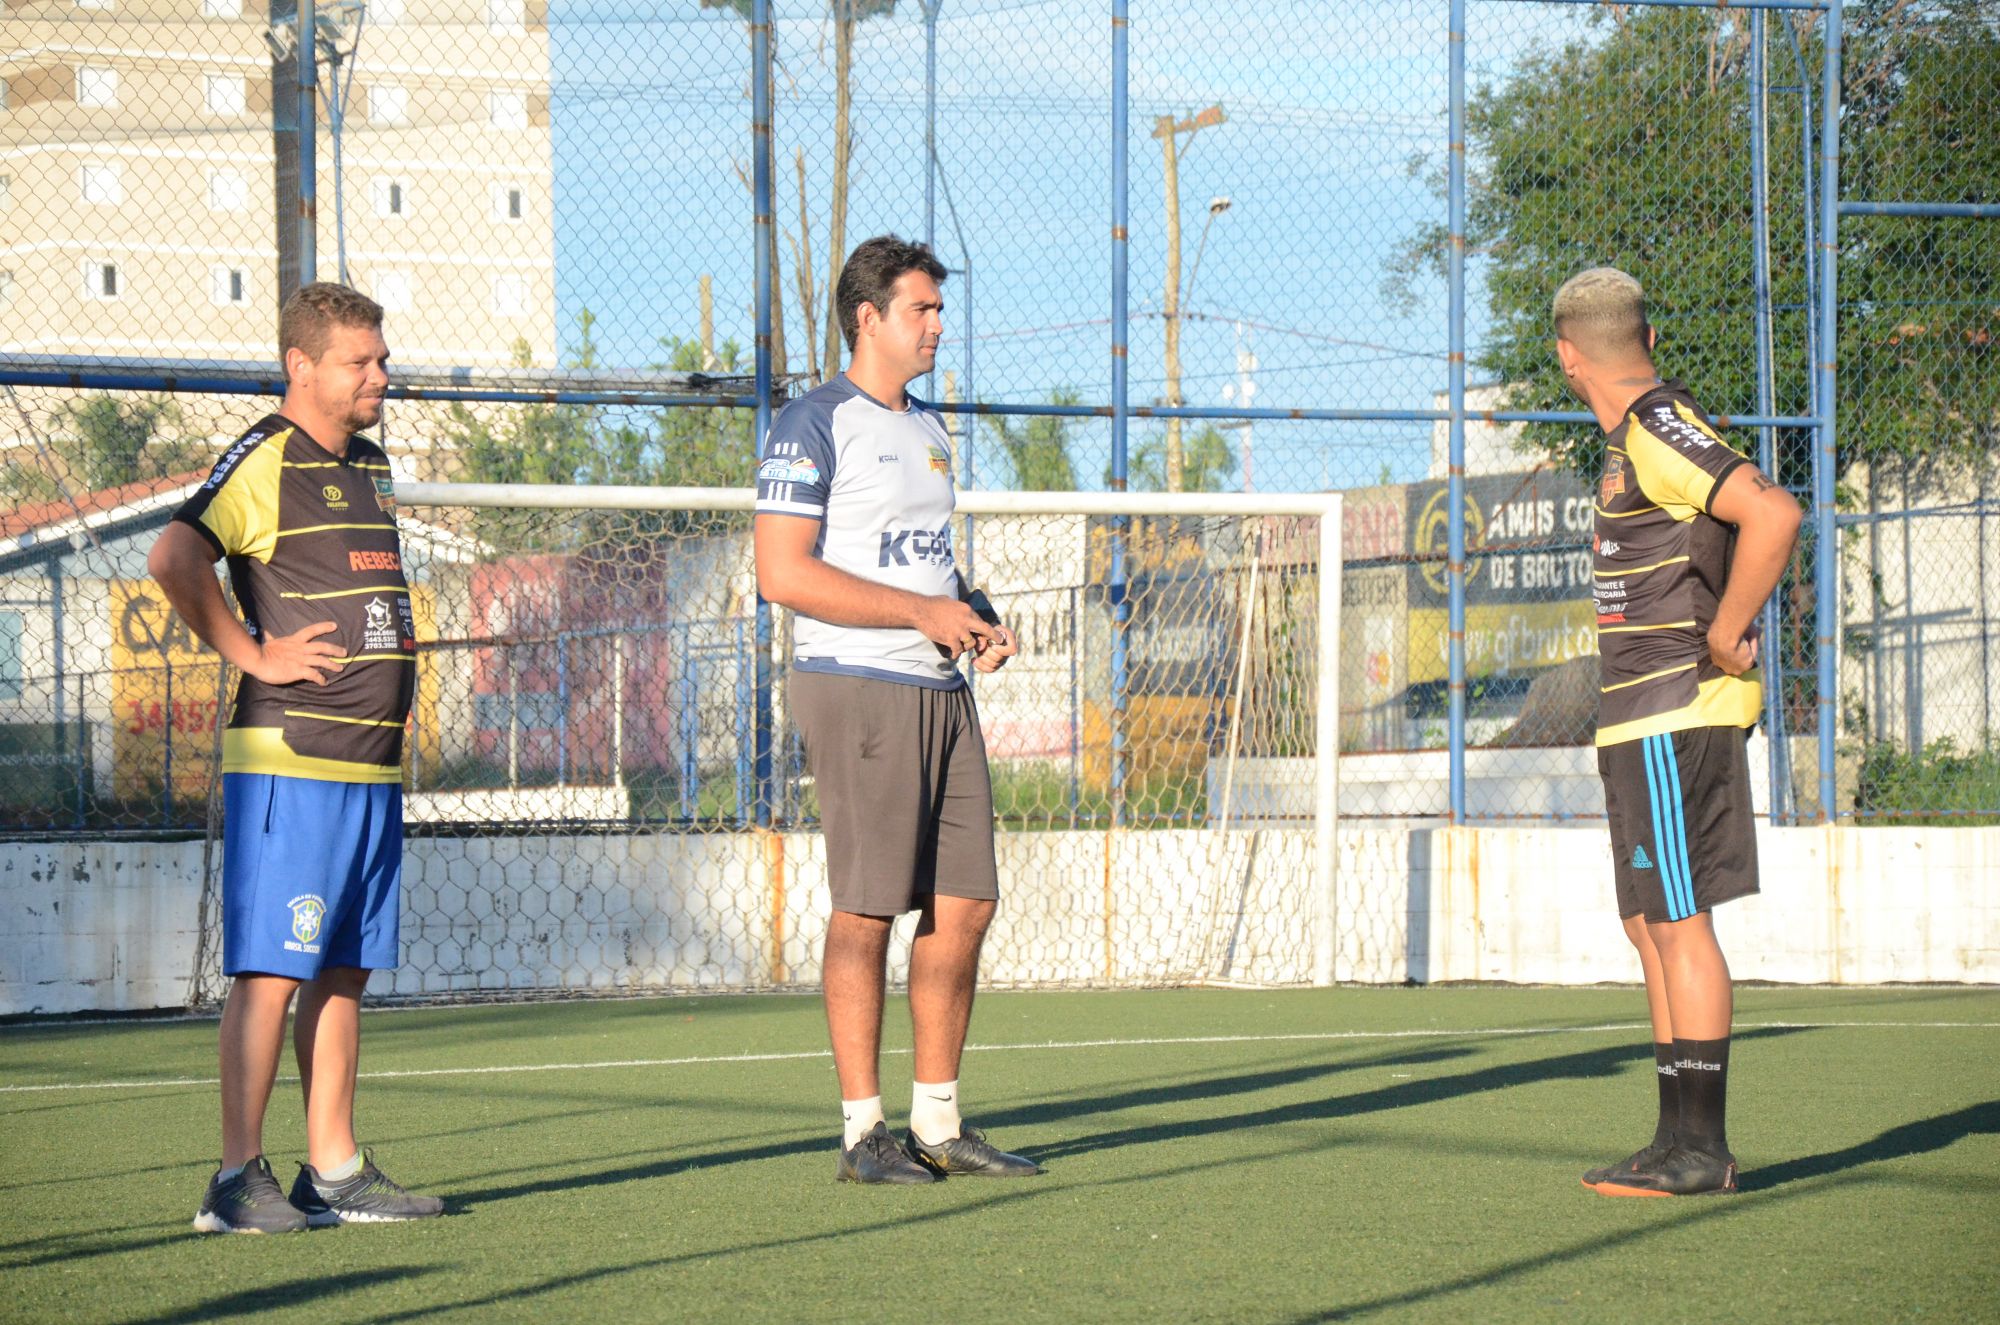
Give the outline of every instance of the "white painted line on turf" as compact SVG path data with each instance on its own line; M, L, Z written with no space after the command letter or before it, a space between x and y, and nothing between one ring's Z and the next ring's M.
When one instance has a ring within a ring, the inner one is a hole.
M965 1046L965 1052L1059 1051L1096 1048L1483 1037L1552 1036L1649 1030L1650 1023L1623 1022L1563 1027L1505 1027L1285 1033L1281 1034L1111 1038ZM689 1066L831 1059L830 1050L427 1069L383 1070L359 1073L361 1079L393 1079ZM1759 1021L1738 1023L1736 1029L2000 1029L2000 1022L1818 1021L1813 1022ZM169 1078L96 1082L70 1082L0 1086L0 1094L219 1085L219 1078ZM884 1056L909 1056L910 1048L884 1049ZM296 1082L296 1076L284 1076L279 1081Z

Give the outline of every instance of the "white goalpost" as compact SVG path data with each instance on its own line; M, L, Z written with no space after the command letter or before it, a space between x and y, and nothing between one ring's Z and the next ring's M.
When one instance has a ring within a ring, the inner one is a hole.
M420 690L410 743L404 963L395 993L431 996L813 986L827 905L814 793L786 717L787 614L758 611L747 489L405 483L396 487L420 628ZM1018 987L1332 983L1336 967L1341 533L1339 494L1164 494L961 491L954 542L958 559L1025 641L1018 663L975 682L993 773L1004 905L989 939L985 983Z

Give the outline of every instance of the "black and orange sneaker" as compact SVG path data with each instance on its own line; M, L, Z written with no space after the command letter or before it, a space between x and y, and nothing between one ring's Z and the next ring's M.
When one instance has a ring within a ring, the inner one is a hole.
M1738 1191L1736 1159L1726 1151L1716 1154L1685 1144L1677 1144L1654 1164L1642 1171L1616 1174L1596 1184L1593 1189L1605 1196L1651 1197L1733 1195Z
M1010 1177L1032 1176L1043 1172L1042 1168L1031 1160L999 1150L986 1141L984 1133L969 1125L962 1124L960 1135L934 1145L923 1141L913 1132L907 1134L905 1148L911 1159L941 1177L971 1176Z
M1585 1187L1594 1189L1601 1183L1619 1176L1645 1172L1661 1161L1672 1147L1672 1138L1670 1134L1664 1145L1656 1140L1618 1163L1591 1169L1584 1174L1581 1180Z

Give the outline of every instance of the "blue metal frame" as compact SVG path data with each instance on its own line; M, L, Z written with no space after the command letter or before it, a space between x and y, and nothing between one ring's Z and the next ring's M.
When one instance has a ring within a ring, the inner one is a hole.
M1839 587L1836 518L1837 434L1836 430L1837 280L1839 149L1843 0L1832 0L1827 9L1823 45L1820 145L1819 290L1820 356L1814 367L1819 386L1816 407L1821 417L1814 475L1818 706L1819 822L1828 822L1836 817L1835 747Z
M772 143L772 29L770 0L752 0L753 167L756 325L755 333L756 411L754 434L760 449L769 433L773 413L772 292L775 276L770 261L773 214L771 157ZM754 822L760 827L772 827L777 782L774 764L775 714L774 632L771 607L759 593L755 611L754 656L755 733L754 742L755 784Z

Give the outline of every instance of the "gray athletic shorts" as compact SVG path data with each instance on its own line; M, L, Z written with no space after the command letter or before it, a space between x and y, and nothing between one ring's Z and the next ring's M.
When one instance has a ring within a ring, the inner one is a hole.
M920 908L931 894L977 899L998 899L991 788L986 753L970 687L948 691L873 679L793 670L790 676L790 712L804 739L805 755L817 787L834 910L883 917Z

